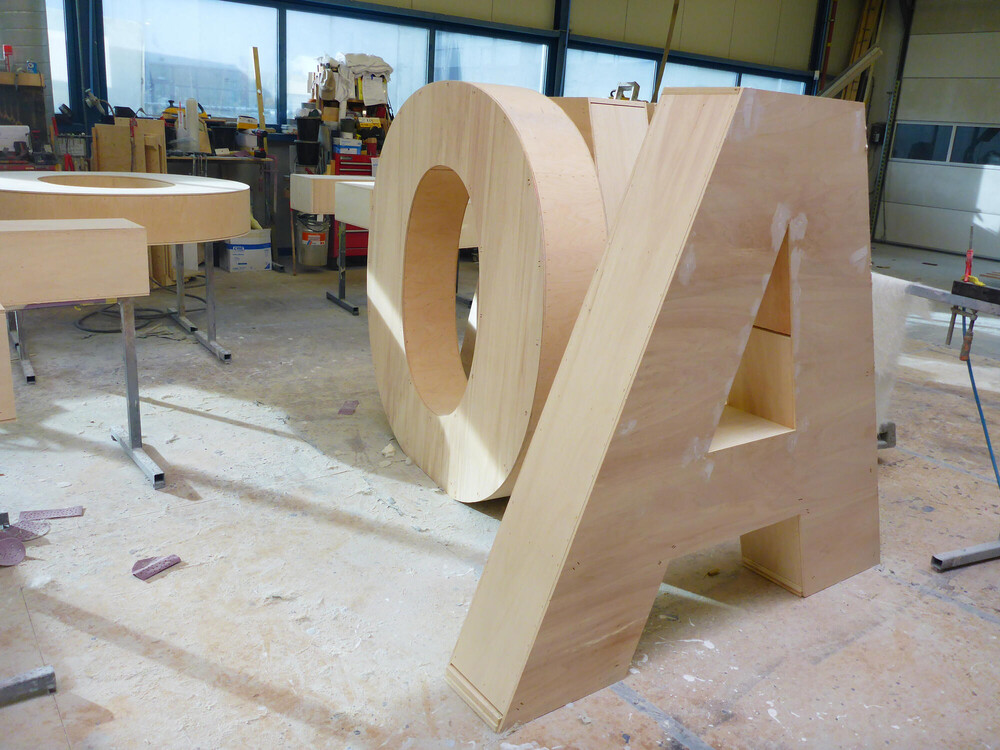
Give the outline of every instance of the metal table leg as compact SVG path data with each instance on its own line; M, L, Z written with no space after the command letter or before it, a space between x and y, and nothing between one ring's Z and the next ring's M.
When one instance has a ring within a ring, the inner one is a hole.
M17 311L7 311L8 325L8 334L11 342L18 357L19 362L26 383L30 384L34 384L36 380L34 370L29 358L28 353L21 334L19 326L19 315Z
M206 245L205 250L206 305L207 333L197 329L194 333L197 340L220 360L224 362L230 361L231 353L216 342L216 321L214 273L214 259L211 245Z
M210 242L206 243L205 250L206 307L207 333L201 330L185 316L183 245L175 245L175 268L177 299L177 308L169 308L170 317L185 331L192 334L198 342L216 356L220 361L227 362L231 361L231 353L216 342L216 334L214 268L214 260Z
M134 299L128 298L119 301L123 341L126 382L128 426L127 435L119 428L112 428L111 435L124 451L143 472L156 490L165 486L165 476L163 471L145 452L142 444L137 365L135 345Z
M185 302L184 271L184 260L183 245L178 244L174 246L174 263L177 306L168 310L173 320L182 328L190 333L197 331L197 327L186 317Z
M336 296L330 291L326 291L326 298L337 305L355 316L359 316L359 307L350 304L346 300L346 224L343 222L338 222L338 260L339 278L338 293Z

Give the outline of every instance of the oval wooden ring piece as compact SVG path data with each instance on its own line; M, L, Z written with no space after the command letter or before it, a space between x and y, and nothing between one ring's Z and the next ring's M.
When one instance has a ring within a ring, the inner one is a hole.
M242 235L249 231L250 206L248 185L236 182L188 175L102 172L0 172L0 219L75 219L126 218L146 228L148 245L214 241Z
M604 210L593 160L579 130L557 105L537 92L522 88L441 81L419 89L400 110L387 137L374 190L368 261L369 328L378 389L390 423L402 450L453 498L467 503L508 495L606 241ZM461 361L456 330L455 278L460 230L467 204L473 212L480 244L475 350L467 378Z

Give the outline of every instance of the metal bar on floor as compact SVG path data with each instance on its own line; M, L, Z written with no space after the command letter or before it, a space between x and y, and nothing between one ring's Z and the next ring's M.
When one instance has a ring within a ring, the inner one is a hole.
M56 683L54 669L50 666L44 666L29 671L8 679L0 680L0 707L5 706L34 697L50 694L56 692Z
M144 450L142 442L137 363L135 343L134 299L128 298L119 301L122 332L126 382L127 414L127 433L118 428L112 428L111 436L147 477L156 490L165 486L165 473Z
M971 546L941 554L933 555L931 559L932 566L935 570L940 572L967 565L990 560L1000 558L1000 540Z

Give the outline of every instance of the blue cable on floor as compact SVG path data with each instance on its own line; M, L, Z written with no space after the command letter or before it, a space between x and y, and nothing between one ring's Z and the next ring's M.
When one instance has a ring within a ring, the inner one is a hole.
M1000 488L1000 470L998 470L997 463L992 446L989 433L974 376L970 355L966 362L970 379L972 390L976 403L992 465L998 488ZM962 322L963 338L966 333L966 321L963 314Z

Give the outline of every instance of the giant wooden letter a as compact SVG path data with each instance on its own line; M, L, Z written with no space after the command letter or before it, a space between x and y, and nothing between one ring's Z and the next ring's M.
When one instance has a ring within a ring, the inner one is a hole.
M669 558L741 534L747 564L800 595L808 595L878 562L878 535L871 313L864 122L861 107L842 102L745 90L678 90L661 97L609 238L517 477L510 502L448 669L449 682L496 729L532 718L620 679L626 672Z

